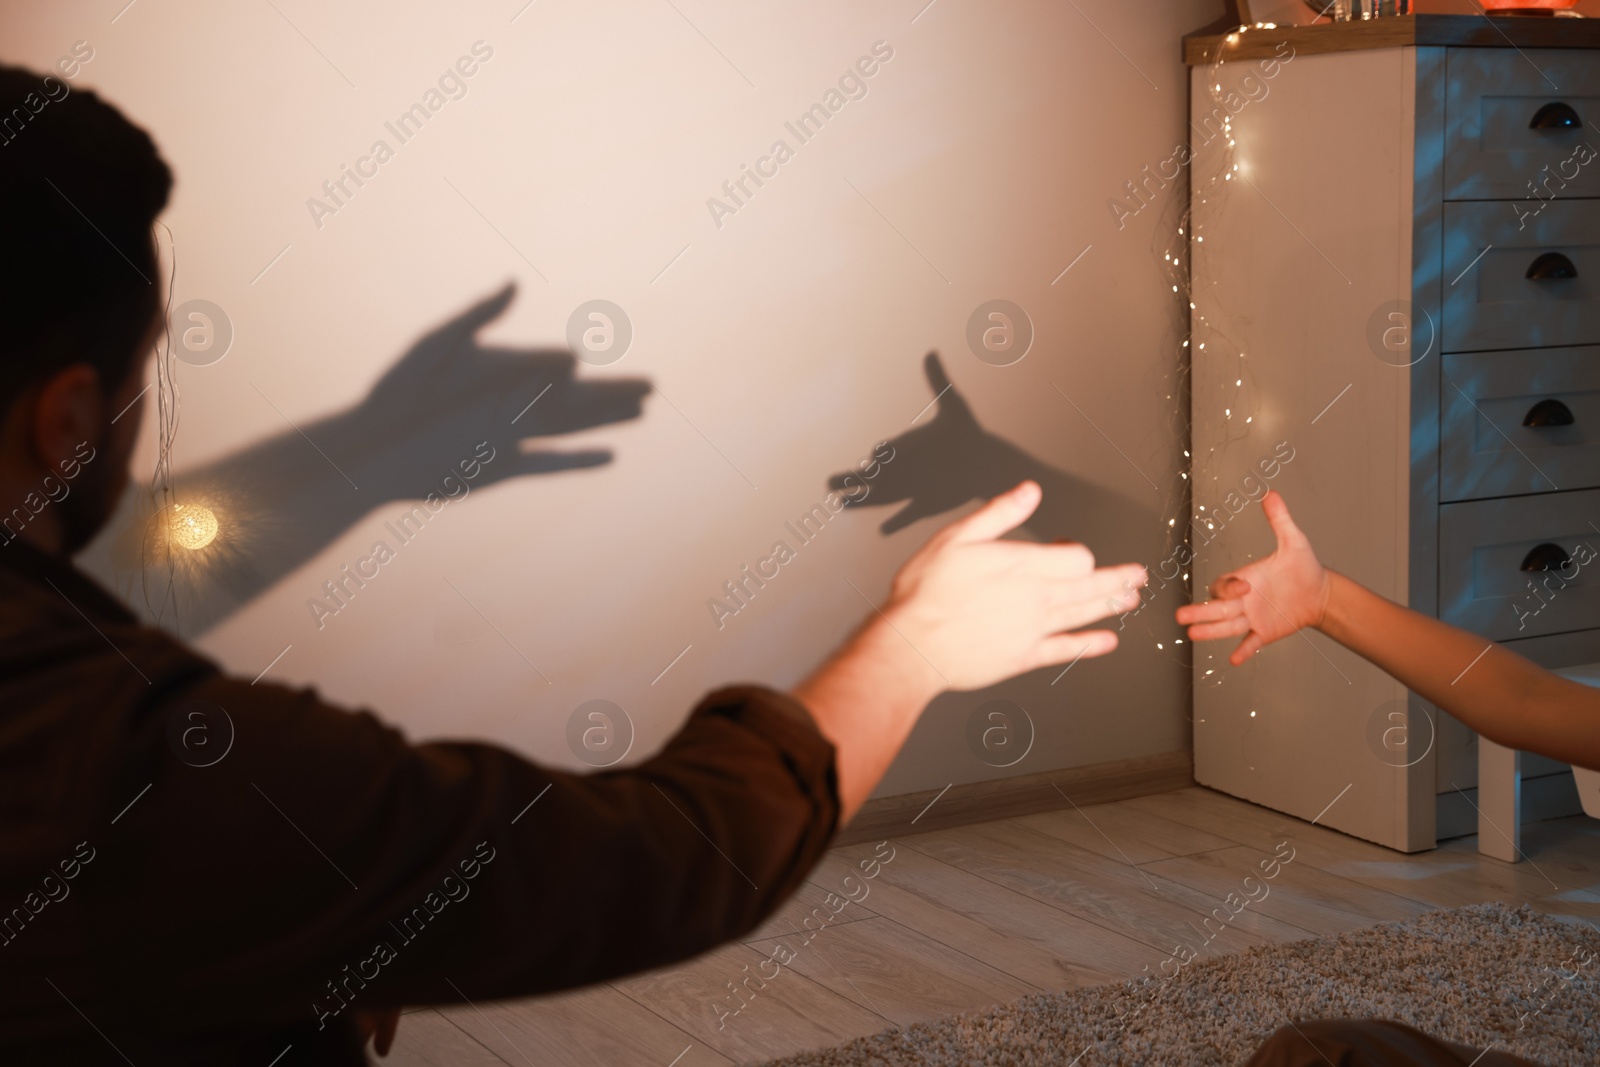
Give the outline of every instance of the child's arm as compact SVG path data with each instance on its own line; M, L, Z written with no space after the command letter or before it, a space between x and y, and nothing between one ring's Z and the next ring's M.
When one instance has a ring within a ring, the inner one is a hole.
M1271 492L1262 503L1279 545L1272 555L1222 577L1211 589L1217 599L1178 608L1177 618L1194 640L1243 637L1229 660L1237 667L1266 644L1311 625L1380 667L1414 691L1492 741L1592 769L1600 769L1600 691L1550 673L1500 645L1402 607L1323 567L1277 492Z

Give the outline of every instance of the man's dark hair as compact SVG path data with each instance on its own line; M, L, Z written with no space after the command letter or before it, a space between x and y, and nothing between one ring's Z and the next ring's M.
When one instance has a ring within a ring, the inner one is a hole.
M161 287L151 226L168 201L173 177L149 135L90 90L71 89L65 79L0 64L0 416L31 385L79 361L96 368L109 395L134 367L140 343L159 311Z

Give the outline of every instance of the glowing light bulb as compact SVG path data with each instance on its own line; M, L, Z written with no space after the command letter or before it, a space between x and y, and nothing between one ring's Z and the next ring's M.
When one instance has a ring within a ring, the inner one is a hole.
M210 544L217 536L219 526L215 514L205 506L180 504L174 506L169 529L172 541L187 550L199 550Z

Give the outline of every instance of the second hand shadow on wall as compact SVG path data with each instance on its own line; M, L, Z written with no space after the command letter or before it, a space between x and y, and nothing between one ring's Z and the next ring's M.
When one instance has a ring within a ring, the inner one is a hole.
M1154 547L1161 534L1156 505L1147 506L1041 461L980 424L968 401L952 385L936 352L927 354L923 367L936 404L934 417L921 416L913 428L890 440L895 458L881 465L865 496L859 496L862 475L850 471L831 476L828 485L844 497L847 507L902 507L883 520L879 530L887 536L919 520L953 511L975 500L988 499L1031 478L1044 490L1039 506L1018 531L1042 543L1062 539L1087 544L1100 563L1136 562L1138 552ZM1040 772L1039 755L1032 762L992 763L973 753L976 763L964 766L950 757L972 743L972 721L990 700L1003 699L1030 714L1026 748L1031 751L1037 735L1059 754L1067 721L1056 715L1080 684L1099 692L1086 671L1059 688L1052 688L1066 674L1061 663L974 690L948 690L933 698L895 766L921 769L921 775L944 775L966 781ZM1127 469L1130 490L1157 494L1136 472ZM898 777L899 790L928 788L927 779ZM1065 423L1085 418L1064 400L1059 400ZM1121 629L1115 614L1089 628ZM1084 465L1103 460L1104 452L1095 449L1096 460L1082 459ZM1071 766L1075 758L1060 755ZM859 498L851 504L851 489Z
M110 544L98 547L126 598L145 616L190 637L212 628L320 553L364 517L390 504L398 517L420 507L420 538L437 516L450 520L473 492L509 479L596 467L612 461L610 449L523 451L529 439L567 434L638 418L652 385L642 377L582 381L570 351L489 347L479 342L477 332L504 313L515 292L511 284L420 338L354 407L332 415L286 427L283 432L172 478L173 502L204 505L218 520L217 539L202 549L162 548L161 504L148 486L134 487L124 499ZM345 589L359 592L341 570L374 547L364 542L307 580L306 596L323 596L323 581L345 582ZM264 405L303 408L303 394L269 395L250 382ZM411 552L385 526L377 535L401 560ZM436 511L423 504L434 493Z
M1128 539L1156 527L1157 510L1047 464L985 428L978 421L969 404L948 379L937 353L931 352L924 358L924 370L935 399L935 417L888 441L894 449L894 461L882 465L864 497L852 501L849 491L861 485L861 476L850 471L831 476L828 485L844 496L847 507L880 507L904 502L904 506L881 523L881 532L887 536L921 519L952 511L976 499L988 499L1030 478L1043 488L1041 504L1021 528L1041 542L1062 538L1087 544L1102 562L1126 562ZM1083 418L1063 401L1063 419ZM1146 484L1130 471L1142 490Z

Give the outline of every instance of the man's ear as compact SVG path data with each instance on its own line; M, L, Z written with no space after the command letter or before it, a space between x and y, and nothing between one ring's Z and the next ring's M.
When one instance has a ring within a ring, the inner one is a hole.
M74 455L77 448L84 442L99 445L105 429L106 403L99 372L86 363L75 363L49 377L39 388L32 402L32 422L29 442L40 465L49 470L58 469L58 464Z

